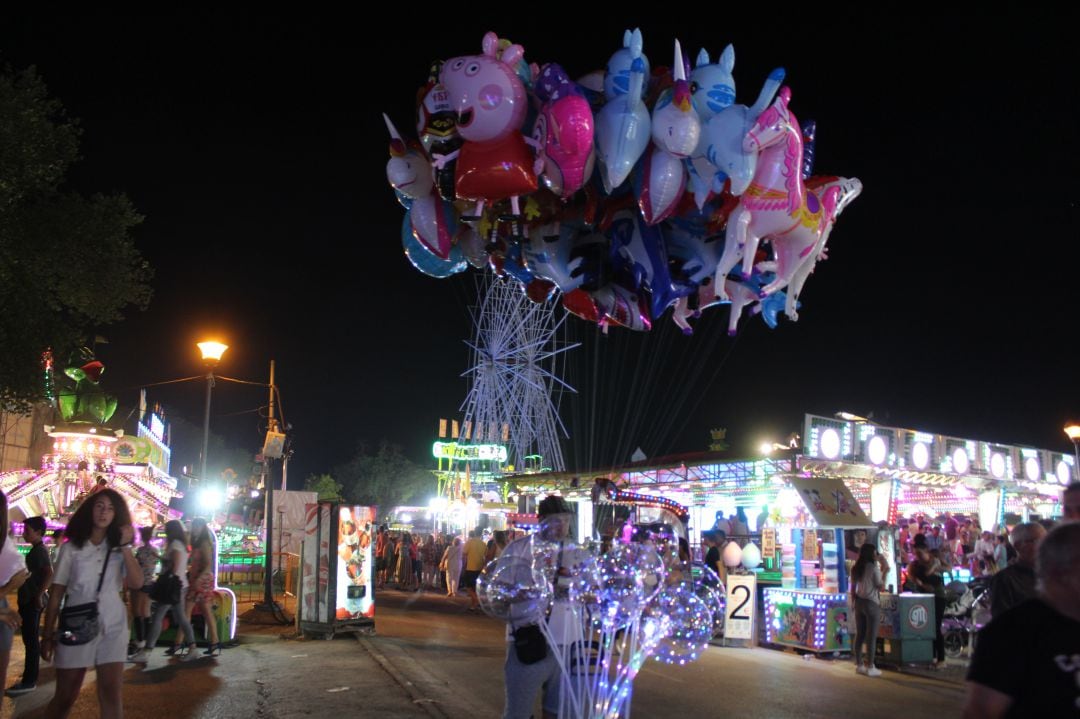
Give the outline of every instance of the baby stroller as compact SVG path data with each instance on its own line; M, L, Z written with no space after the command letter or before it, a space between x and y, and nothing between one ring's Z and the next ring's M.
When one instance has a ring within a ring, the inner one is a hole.
M967 646L973 646L975 634L990 620L990 605L989 578L981 577L975 579L969 584L958 582L950 583L946 588L946 606L943 613L942 630L947 657L957 658Z

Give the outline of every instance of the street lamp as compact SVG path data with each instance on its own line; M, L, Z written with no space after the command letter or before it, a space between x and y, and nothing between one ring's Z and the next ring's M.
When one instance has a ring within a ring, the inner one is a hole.
M1073 472L1073 480L1075 481L1080 471L1080 424L1070 423L1064 427L1064 431L1074 445L1074 458L1075 462Z
M205 341L197 344L200 350L204 364L208 371L206 376L207 382L204 419L203 448L202 446L200 481L205 482L206 478L211 398L212 389L214 385L214 372L224 353L228 349L228 345L214 341Z

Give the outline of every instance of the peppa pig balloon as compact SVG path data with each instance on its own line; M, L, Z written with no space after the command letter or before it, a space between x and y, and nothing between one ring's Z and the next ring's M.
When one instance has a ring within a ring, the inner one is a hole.
M520 131L527 111L526 88L515 70L525 51L520 45L510 45L499 53L499 38L490 31L483 38L483 54L452 58L443 65L439 80L447 91L450 105L457 114L457 131L465 142L457 153L433 155L437 169L456 157L455 189L458 198L478 202L472 217L480 217L486 202L510 198L514 215L520 215L518 196L536 191L537 185L533 154Z
M578 86L570 80L561 66L552 63L542 67L535 82L535 94L543 104L534 126L533 137L541 147L540 154L544 164L542 181L554 193L565 200L582 188L593 172L595 158L593 114L588 101Z
M630 60L624 81L620 79L613 79L611 83L605 77L605 91L611 85L613 93L625 87L626 91L616 95L608 93L605 103L596 118L596 149L602 183L605 191L610 194L624 182L647 147L650 138L651 120L642 98L648 71L647 60L642 53L643 43L640 30L627 31L624 37L624 49L615 54L621 58L629 56ZM616 73L621 79L624 71L620 69ZM610 62L608 75L612 76L612 66Z

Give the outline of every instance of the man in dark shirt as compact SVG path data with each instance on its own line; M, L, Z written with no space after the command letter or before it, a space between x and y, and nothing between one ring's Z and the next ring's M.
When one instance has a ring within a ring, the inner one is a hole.
M53 573L48 552L42 541L47 528L44 517L36 516L25 519L23 536L24 540L32 545L26 557L26 563L30 576L18 590L18 607L22 622L22 637L25 648L25 660L22 680L5 691L8 697L16 697L35 690L38 676L40 654L39 639L39 625L46 592L50 586Z
M1040 524L1032 522L1018 525L1012 530L1012 542L1017 552L1017 558L1015 562L993 575L990 586L991 614L995 618L1036 595L1036 585L1035 567L1038 545L1046 534L1045 528Z
M980 631L968 675L968 695L963 715L967 719L993 719L999 717L1076 717L1080 701L1080 571L1080 522L1060 524L1049 532L1039 545L1037 558L1038 596L994 619Z

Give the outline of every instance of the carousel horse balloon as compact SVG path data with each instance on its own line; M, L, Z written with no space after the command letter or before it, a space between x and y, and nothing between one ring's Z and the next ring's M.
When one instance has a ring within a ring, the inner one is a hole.
M820 195L807 190L802 179L803 137L796 118L789 110L790 88L784 87L771 107L761 115L744 140L745 150L760 154L753 180L728 221L724 254L718 266L718 276L725 276L741 258L743 277L749 277L758 247L763 238L771 242L776 265L776 278L762 289L763 296L784 288L811 254L834 220L841 189L837 186L827 187Z
M453 206L440 198L434 190L434 181L430 163L419 148L407 146L389 118L384 113L384 119L391 136L390 151L391 157L386 166L387 179L399 195L399 199L407 209L407 224L418 242L439 259L445 260L449 258L454 235L458 229Z
M565 200L581 189L592 174L595 160L593 114L588 101L578 86L570 80L561 66L551 63L541 68L535 82L534 94L543 104L534 126L533 138L541 148L539 156L543 163L542 181L551 191Z
M785 313L793 322L798 320L796 300L801 293L803 286L819 260L826 258L826 244L835 224L835 220L850 203L862 193L862 182L856 178L816 177L807 181L807 190L820 196L829 192L832 187L839 187L840 193L837 199L833 220L821 234L813 250L795 272L787 289L787 301L785 307Z
M537 173L542 167L529 148L533 138L525 138L520 132L527 110L526 88L516 69L525 52L520 45L510 45L500 52L498 37L490 31L482 40L483 54L451 58L443 66L439 77L448 94L449 105L457 114L457 131L464 141L460 149L448 155L434 154L435 168L440 169L451 160L456 159L455 188L457 198L477 202L472 217L480 218L486 203L510 198L513 216L520 216L519 197L537 190Z
M605 80L605 103L596 117L595 131L597 159L599 163L601 179L605 192L610 194L624 182L647 147L650 135L650 117L643 98L649 68L647 58L642 54L643 44L640 29L624 34L624 48L614 54L609 63Z
M679 205L686 187L686 161L697 147L700 136L700 122L691 102L690 85L687 80L680 45L676 39L673 64L674 86L660 95L654 108L651 121L653 149L646 157L635 189L641 213L648 224L654 225L669 217Z

